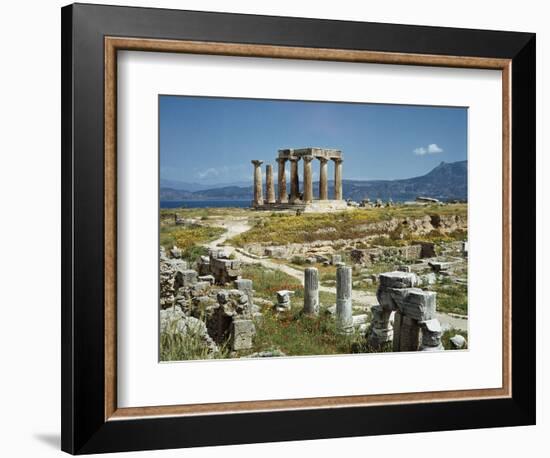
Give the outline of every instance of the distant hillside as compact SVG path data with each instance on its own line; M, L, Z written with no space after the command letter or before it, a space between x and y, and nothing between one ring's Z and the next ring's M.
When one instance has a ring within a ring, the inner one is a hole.
M397 201L413 200L419 195L438 198L442 200L457 199L463 200L467 199L467 161L458 161L460 162L448 163L442 162L428 173L422 176L407 179L395 180L381 180L363 181L343 180L343 191L345 198L350 198L354 200L360 200L366 197L373 199L379 198L385 200L391 198Z
M467 200L467 160L451 163L441 162L439 165L423 176L397 180L343 180L343 190L344 198L359 201L365 198L387 200L391 198L395 201L413 200L418 196L434 197L443 200L458 199ZM226 186L219 188L193 191L174 189L167 187L161 187L160 194L160 200L165 201L190 200L243 200L252 199L253 190L252 186ZM329 181L329 196L333 191L333 182ZM317 196L318 190L317 181L314 185L314 195Z
M215 184L208 184L188 182L184 182L176 180L162 179L161 177L160 182L160 187L168 189L176 190L180 191L181 190L191 192L201 191L213 189L222 187L235 186L240 186L245 187L252 183L242 181L236 182L225 183Z

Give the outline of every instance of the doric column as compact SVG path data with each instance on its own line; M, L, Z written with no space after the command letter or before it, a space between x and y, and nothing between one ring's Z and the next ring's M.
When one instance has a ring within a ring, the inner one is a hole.
M333 159L335 165L334 186L334 200L342 200L342 159L338 158Z
M253 206L259 206L263 205L263 190L261 166L264 162L260 160L252 160L251 162L254 166L254 193Z
M319 311L319 280L318 269L313 267L309 267L305 269L304 278L304 313L309 314L318 315Z
M277 158L278 166L278 203L288 203L288 198L286 182L286 169L285 171L286 158Z
M328 181L327 177L328 165L328 160L325 158L319 158L320 162L320 170L319 193L319 200L328 200Z
M272 164L271 166L270 164L266 166L266 187L267 199L267 203L272 204L276 202L275 199L275 194L273 177Z
M303 156L304 165L303 184L304 189L303 192L304 202L308 203L312 202L313 198L312 177L312 167L311 163L313 159L313 156Z
M348 334L353 332L352 301L352 271L351 267L343 265L338 265L336 272L336 322L339 332Z
M299 200L299 189L298 162L299 158L289 158L291 166L290 169L290 182L291 180L290 187L290 203L294 203L297 200Z

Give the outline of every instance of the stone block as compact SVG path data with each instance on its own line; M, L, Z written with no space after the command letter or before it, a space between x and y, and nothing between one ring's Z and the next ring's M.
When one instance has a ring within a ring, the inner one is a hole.
M212 297L206 296L196 296L198 297L194 297L192 301L194 306L199 307L205 307L209 305L212 305L214 301Z
M414 288L410 288L404 302L397 304L403 314L417 321L427 321L435 318L436 306L436 293L431 291L424 291Z
M174 269L174 271L178 271L181 270L181 271L189 269L189 267L187 261L180 259L168 259L166 261L170 268Z
M383 288L378 288L376 295L379 303L381 307L387 310L391 311L397 309L397 305L393 299L392 295L391 290Z
M233 351L246 350L250 349L253 345L253 338L256 332L255 326L253 320L233 320L231 328L231 347Z
M178 270L176 273L176 284L180 287L189 287L197 283L198 273L194 270L188 269L186 270Z
M203 282L207 282L211 285L213 285L215 281L215 278L211 275L203 275L198 277L199 281Z
M396 351L418 351L420 343L420 327L417 321L405 315L401 315L399 330L399 349Z
M178 259L182 257L183 253L183 251L176 246L172 246L174 247L170 250L170 255L174 258Z
M452 263L448 262L438 261L432 261L434 262L429 262L429 264L435 272L440 273L448 271L451 267Z
M421 276L420 275L421 284L424 285L432 285L436 284L437 277L436 277L435 273L432 272Z
M419 323L422 330L422 342L420 350L425 351L438 351L444 349L441 343L442 329L441 325L438 319L432 319L427 321Z
M450 338L450 342L454 349L461 349L466 347L467 343L466 339L461 335L457 334Z
M417 282L416 274L408 272L395 271L391 272L383 273L379 275L380 286L387 288L410 288L415 286Z
M293 293L293 291L287 290L281 290L276 292L277 301L276 306L276 310L279 311L290 310L291 308L291 302L290 298Z
M196 297L201 296L206 294L210 288L211 284L207 281L199 281L194 284L190 287L190 291L191 297Z
M235 288L242 291L252 291L253 289L253 281L250 279L238 279L234 281L235 287Z
M280 259L288 257L289 253L287 247L271 246L265 248L264 254L269 257L276 258Z

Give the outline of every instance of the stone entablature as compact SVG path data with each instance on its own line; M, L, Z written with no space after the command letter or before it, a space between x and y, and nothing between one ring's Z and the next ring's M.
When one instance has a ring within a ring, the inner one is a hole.
M343 159L342 151L335 149L330 149L315 147L308 147L310 148L288 149L280 149L278 152L278 157L288 159L292 157L300 158L306 156L312 156L317 159Z

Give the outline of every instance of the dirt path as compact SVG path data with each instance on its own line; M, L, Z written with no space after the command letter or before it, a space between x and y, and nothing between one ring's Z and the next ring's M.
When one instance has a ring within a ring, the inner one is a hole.
M225 245L224 248L228 254L234 254L237 259L250 264L258 264L266 268L281 271L295 278L304 284L304 272L294 268L285 264L281 264L267 259L258 259L238 251L232 245ZM214 248L225 244L227 240L237 235L247 231L251 228L247 218L240 218L228 219L216 226L226 229L226 232L219 238L204 245L208 248ZM456 317L453 317L443 313L437 313L437 317L444 328L452 327L459 330L468 330L468 320ZM375 294L366 291L352 290L352 300L360 305L370 306L378 304ZM319 286L320 291L336 294L336 287Z
M222 223L218 224L213 225L227 230L222 236L217 239L210 242L204 245L208 248L214 248L224 244L227 240L237 235L248 231L251 227L248 222L247 216L242 218L235 218L226 220ZM228 245L225 250L229 253L236 251L234 247Z

